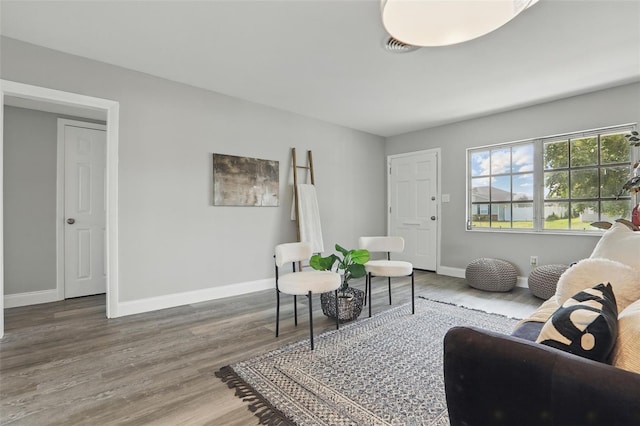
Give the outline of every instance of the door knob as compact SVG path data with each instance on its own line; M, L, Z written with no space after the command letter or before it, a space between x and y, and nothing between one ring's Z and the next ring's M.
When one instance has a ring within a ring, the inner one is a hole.
M65 221L69 224L73 224L75 223L75 219L74 218L70 218Z
M436 216L431 216L431 220L436 220Z

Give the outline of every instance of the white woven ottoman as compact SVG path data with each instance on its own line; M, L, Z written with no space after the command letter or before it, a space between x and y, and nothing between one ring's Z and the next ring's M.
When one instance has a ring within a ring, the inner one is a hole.
M504 260L488 258L480 258L474 260L467 265L465 272L465 277L468 285L474 288L486 291L499 292L507 292L513 289L517 282L517 272L515 267L510 263Z
M537 297L543 299L548 299L555 294L557 283L561 275L568 269L569 265L554 264L549 265L544 265L536 267L530 274L528 278L528 286L532 294Z

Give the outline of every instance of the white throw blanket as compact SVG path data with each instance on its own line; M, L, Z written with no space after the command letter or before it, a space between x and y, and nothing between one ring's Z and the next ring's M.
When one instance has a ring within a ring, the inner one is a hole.
M298 203L299 213L298 224L300 231L300 241L311 243L313 253L322 253L324 249L320 219L319 211L315 187L310 184L298 184ZM291 219L296 221L295 200L294 198L291 213Z

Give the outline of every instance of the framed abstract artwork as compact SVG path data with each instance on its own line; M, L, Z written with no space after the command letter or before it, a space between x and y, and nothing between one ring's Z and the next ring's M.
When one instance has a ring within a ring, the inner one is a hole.
M213 153L213 206L279 206L279 162L275 161Z

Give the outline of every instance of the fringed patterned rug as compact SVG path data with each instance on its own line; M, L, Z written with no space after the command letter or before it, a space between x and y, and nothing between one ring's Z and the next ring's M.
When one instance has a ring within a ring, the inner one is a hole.
M416 298L416 314L411 316L409 304L396 307L370 318L362 319L315 337L315 351L310 350L308 339L221 369L216 375L237 391L236 395L249 403L249 409L257 415L261 424L276 425L427 425L448 425L442 363L444 334L452 327L462 325L479 327L499 332L510 333L517 321L506 317L424 299Z

